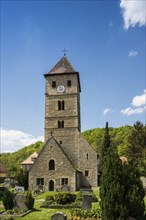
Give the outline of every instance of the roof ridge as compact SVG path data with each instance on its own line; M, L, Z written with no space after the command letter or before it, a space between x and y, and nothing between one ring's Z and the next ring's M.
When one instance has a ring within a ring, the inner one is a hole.
M53 136L52 137L59 147L68 160L70 162L74 169L80 172L81 172L81 171L75 163L70 159L65 151L62 147Z

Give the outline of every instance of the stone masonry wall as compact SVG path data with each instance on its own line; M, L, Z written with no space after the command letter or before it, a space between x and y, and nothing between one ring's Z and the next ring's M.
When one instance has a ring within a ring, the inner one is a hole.
M39 156L36 160L31 169L29 173L29 185L30 189L34 190L37 189L36 180L36 178L44 178L44 190L47 191L48 191L48 185L50 180L53 180L55 184L55 190L60 189L61 187L61 179L64 178L68 178L68 185L72 191L76 189L76 172L75 170L62 152L61 150L56 143L52 137L45 145L42 151ZM48 167L49 162L52 158L55 162L55 170L49 170L49 165Z

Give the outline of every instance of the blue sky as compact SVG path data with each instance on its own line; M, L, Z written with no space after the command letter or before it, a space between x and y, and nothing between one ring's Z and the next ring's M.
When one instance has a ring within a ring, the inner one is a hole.
M44 134L45 88L45 81L43 74L47 73L63 56L63 48L68 48L67 57L75 69L80 72L81 88L81 125L82 131L97 127L104 127L107 120L111 127L117 127L128 124L133 125L138 119L145 124L145 100L146 88L145 83L146 61L146 46L145 42L146 34L146 5L145 1L112 0L104 1L79 1L1 1L1 151L14 151L21 147L42 139Z

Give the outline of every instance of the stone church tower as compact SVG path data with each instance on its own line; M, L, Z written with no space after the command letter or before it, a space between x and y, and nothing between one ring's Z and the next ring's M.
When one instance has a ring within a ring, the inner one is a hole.
M35 161L29 173L29 187L33 190L37 189L38 185L41 185L45 191L61 191L66 187L72 191L93 186L97 186L97 154L83 137L80 132L80 94L81 90L79 73L75 71L65 55L64 55L60 61L54 66L50 72L44 75L46 80L45 105L45 144L37 159Z

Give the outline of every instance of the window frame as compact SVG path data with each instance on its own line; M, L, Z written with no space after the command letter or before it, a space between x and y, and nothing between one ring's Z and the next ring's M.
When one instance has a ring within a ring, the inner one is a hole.
M61 185L63 186L64 185L68 185L68 178L61 178Z
M36 178L36 185L39 186L37 185L42 185L43 187L44 183L44 178Z

